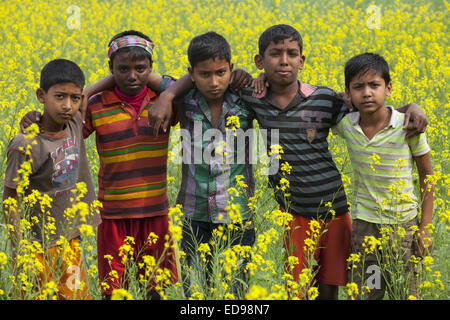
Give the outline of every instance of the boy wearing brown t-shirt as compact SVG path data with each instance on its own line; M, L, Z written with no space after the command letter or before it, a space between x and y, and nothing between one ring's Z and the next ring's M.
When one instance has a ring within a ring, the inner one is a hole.
M59 299L90 299L81 257L79 239L80 234L79 227L84 224L96 227L100 221L99 215L94 212L85 211L71 218L67 218L67 209L71 207L77 193L72 192L77 189L85 195L79 200L89 205L96 199L81 129L83 125L79 111L85 79L82 70L73 62L61 58L49 62L41 71L40 87L36 92L37 98L44 106L44 114L39 124L40 132L33 138L21 133L17 134L11 141L8 147L3 199L12 198L18 200L22 192L25 197L37 190L42 196L50 198L50 204L44 208L43 201L38 201L33 207L29 215L25 214L26 210L19 211L11 206L5 207L6 222L14 226L14 240L22 240L23 235L19 231L19 219L27 219L32 225L30 233L26 240L39 242L44 250L38 257L43 266L39 278L42 289L52 280L57 286ZM64 255L63 263L55 263L61 255L60 247L61 241L65 238L72 250L69 258ZM24 185L24 177L20 175L25 163L29 163L29 186ZM18 249L18 241L13 241L13 248Z

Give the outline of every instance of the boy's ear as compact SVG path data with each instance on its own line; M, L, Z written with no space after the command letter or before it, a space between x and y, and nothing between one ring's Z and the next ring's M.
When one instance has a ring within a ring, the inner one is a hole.
M108 63L111 74L113 74L113 65L111 60L109 60Z
M149 65L150 73L153 71L153 63L151 60Z
M36 96L39 102L41 103L45 103L45 93L44 89L40 88L39 87L36 91Z
M234 70L233 69L234 66L232 62L230 62L230 72Z
M259 70L263 70L264 69L263 64L263 58L260 54L256 54L258 55L255 55L254 60L256 66Z
M306 58L304 55L300 55L302 56L300 57L301 61L300 65L299 70L303 70L304 65Z
M345 95L340 96L343 98L343 99L348 108L349 108L350 112L355 111L357 111L356 107L353 104L351 100L350 91L346 86L345 91Z
M188 72L190 76L191 80L191 81L195 83L193 75L193 69L192 67L188 67Z
M392 92L392 83L391 81L387 84L386 89L386 96L390 96Z

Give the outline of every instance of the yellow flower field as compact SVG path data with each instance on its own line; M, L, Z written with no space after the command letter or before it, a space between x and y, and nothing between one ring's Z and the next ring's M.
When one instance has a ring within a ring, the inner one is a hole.
M255 78L258 74L253 59L260 33L273 24L286 23L298 29L304 41L305 68L299 76L306 83L328 86L338 92L344 90L344 64L351 56L368 51L383 54L390 66L394 92L387 102L397 108L413 101L422 107L428 119L427 138L430 145L434 174L430 179L436 186L433 225L433 251L423 262L423 278L419 284L420 295L410 295L409 299L450 299L450 187L450 151L449 144L450 108L448 86L450 79L448 28L450 3L446 1L333 0L329 1L263 0L154 0L116 0L32 1L0 1L0 127L1 172L4 180L7 144L19 129L19 121L30 109L43 111L34 94L39 85L40 70L50 59L61 58L71 59L83 68L88 86L109 74L107 52L107 45L111 37L122 31L132 29L146 33L155 43L154 73L180 77L186 73L188 65L186 50L191 37L209 31L215 31L223 35L231 44L234 66L246 68ZM253 247L220 247L227 230L217 230L215 248L204 246L199 248L203 258L218 249L215 282L208 288L198 286L189 297L184 297L181 282L167 287L168 279L163 270L156 269L154 261L145 265L158 280L161 297L168 299L289 299L302 293L305 298L316 299L318 291L310 284L313 274L306 268L298 284L285 269L282 251L282 233L286 227L286 217L280 212L264 177L256 171L257 194L250 204L255 209L256 241ZM10 228L1 216L0 221L0 299L36 299L38 294L47 299L55 298L53 282L33 296L31 275L40 268L35 258L41 248L29 242L24 247L21 266L28 266L27 272L17 272L11 261L8 240ZM94 299L101 299L97 277L95 233L86 226L82 231L87 240L84 244L89 288ZM330 146L351 203L352 175L345 143L330 133ZM232 291L231 282L238 262L248 258L249 290L241 296ZM181 175L179 164L169 164L169 199L174 206ZM98 170L98 159L92 135L87 142L89 160L95 184ZM182 209L177 207L171 211L173 240L179 241ZM128 290L115 292L116 299L140 299L138 284ZM340 288L340 299L354 298L357 288L351 282L347 288ZM291 266L299 262L291 257L286 262ZM360 258L352 256L355 264Z

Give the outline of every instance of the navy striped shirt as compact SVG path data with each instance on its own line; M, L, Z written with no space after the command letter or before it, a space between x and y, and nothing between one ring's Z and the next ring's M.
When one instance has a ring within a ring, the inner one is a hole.
M294 214L310 218L320 218L329 217L332 209L336 216L348 212L347 200L340 174L331 156L327 139L330 128L341 120L349 110L343 100L332 90L326 87L309 85L299 82L299 91L292 101L285 108L281 108L267 95L257 98L252 95L252 88L247 88L240 91L240 95L250 109L254 111L261 128L267 129L267 136L266 147L268 151L274 140L272 136L275 132L270 129L278 129L279 139L278 143L283 148L279 169L283 162L288 162L292 167L290 174L285 176L289 183L288 207L286 207L286 200L276 186L280 186L280 181L283 177L281 170L274 174L269 176L269 180L274 188L277 201L283 209Z

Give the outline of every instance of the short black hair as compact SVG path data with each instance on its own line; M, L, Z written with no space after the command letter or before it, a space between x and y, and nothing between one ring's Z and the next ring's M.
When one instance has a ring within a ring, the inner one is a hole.
M112 63L115 56L119 53L125 52L129 52L132 56L132 60L139 60L144 58L148 58L150 62L150 65L152 65L153 61L152 55L144 49L140 47L123 47L112 53L110 57L110 62ZM110 46L113 41L121 37L129 35L135 35L140 37L148 41L153 43L153 41L146 35L141 32L134 30L127 30L113 36L109 42L108 47Z
M231 51L230 46L226 39L222 36L215 32L211 31L206 33L196 36L190 41L188 48L188 59L191 67L195 67L196 63L210 59L225 59L229 64L231 61Z
M293 41L297 41L300 49L300 53L304 52L303 51L303 43L302 38L299 32L293 27L289 25L283 24L279 24L270 27L267 29L260 35L258 43L259 53L262 57L265 51L271 42L273 42L276 44L281 41L286 39L290 39Z
M85 77L80 67L75 63L69 60L63 59L56 59L49 62L45 65L41 71L40 78L40 87L46 92L54 85L61 83L72 83L76 85L81 89L83 89L85 84Z
M364 74L370 71L374 71L379 74L384 79L386 86L391 80L390 73L388 64L386 60L381 56L377 54L368 52L369 53L365 53L357 55L348 60L345 65L345 87L349 90L349 84L356 76L360 74Z

